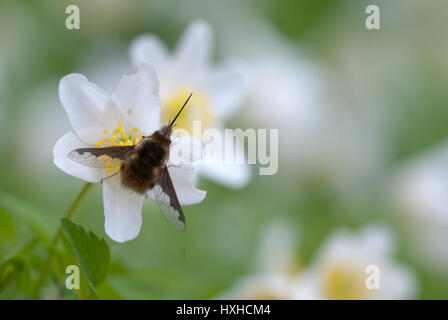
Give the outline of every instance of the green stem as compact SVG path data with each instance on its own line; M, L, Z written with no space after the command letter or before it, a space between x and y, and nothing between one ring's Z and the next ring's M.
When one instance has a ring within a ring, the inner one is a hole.
M60 223L57 231L49 246L47 258L44 262L41 274L36 285L35 289L33 293L33 299L39 299L41 290L44 285L51 268L52 259L53 259L57 244L62 234L62 223ZM66 218L71 218L75 210L78 206L80 202L85 195L92 184L90 183L86 183L77 196L69 208L64 216Z

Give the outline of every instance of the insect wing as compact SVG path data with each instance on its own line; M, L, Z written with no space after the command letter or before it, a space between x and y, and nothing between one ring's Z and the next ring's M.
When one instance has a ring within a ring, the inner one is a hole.
M186 220L182 209L180 204L172 181L168 170L166 166L159 171L159 174L157 184L153 187L152 191L155 199L160 209L165 216L168 220L176 229L180 231L184 231L186 226Z
M76 149L70 152L68 156L71 160L90 167L101 168L112 168L119 167L123 161L128 159L134 154L135 150L135 146L116 146L112 147L90 148L82 148Z

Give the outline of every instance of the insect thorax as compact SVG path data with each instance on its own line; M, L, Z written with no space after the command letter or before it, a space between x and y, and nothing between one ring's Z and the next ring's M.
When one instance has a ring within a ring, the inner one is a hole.
M154 167L159 166L163 164L167 158L168 149L163 145L157 141L153 140L154 139L149 139L142 144L138 151L138 161L145 165L149 167Z

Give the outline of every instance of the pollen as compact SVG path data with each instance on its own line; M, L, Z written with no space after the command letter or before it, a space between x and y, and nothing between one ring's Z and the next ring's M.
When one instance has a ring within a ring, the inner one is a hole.
M100 140L96 144L96 146L100 147L123 146L130 146L138 144L139 141L142 140L143 136L139 131L138 127L126 128L121 123L118 127L113 130L111 136ZM108 131L106 128L103 132L106 134ZM125 133L128 132L128 134Z

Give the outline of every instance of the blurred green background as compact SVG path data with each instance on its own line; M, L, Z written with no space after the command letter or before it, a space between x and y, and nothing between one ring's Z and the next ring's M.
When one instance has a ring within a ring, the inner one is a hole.
M281 138L279 172L274 176L259 176L255 165L250 183L241 189L231 189L203 178L198 185L209 192L203 203L183 208L189 222L185 233L179 233L168 224L154 203L146 200L143 211L143 228L137 239L123 244L115 243L105 235L101 185L94 185L75 213L73 221L105 238L111 248L112 266L106 285L98 291L101 298L150 299L211 299L231 287L238 278L252 272L263 227L276 218L286 219L301 236L297 251L301 264L307 265L330 232L340 227L357 229L371 222L380 222L391 227L398 239L397 259L415 271L418 282L418 298L448 299L448 273L445 265L422 257L411 241L417 231L407 226L407 218L395 204L392 190L394 173L409 160L448 138L448 42L446 38L448 2L442 0L424 1L322 1L152 1L86 0L32 1L1 0L0 5L0 182L0 256L2 260L29 244L20 267L29 271L29 279L5 286L0 293L0 298L30 298L31 288L39 276L49 239L55 234L59 221L84 183L62 172L52 164L52 149L57 139L71 127L57 97L57 83L66 74L76 72L86 74L90 80L111 91L120 74L133 69L128 56L128 46L133 38L143 33L155 33L171 48L190 21L200 18L210 23L215 33L215 60L231 55L245 60L250 56L238 46L256 41L260 55L275 54L281 48L271 47L272 43L285 45L284 51L291 53L322 71L323 90L316 96L316 107L325 120L299 144L301 119L284 128L277 123L267 124L243 106L227 127L279 127ZM381 31L367 30L364 25L367 4L377 4L381 10ZM81 11L81 30L70 31L65 28L65 6L77 4ZM73 294L65 290L61 295L49 276L44 297L74 298ZM261 25L271 30L280 40L263 45ZM291 117L280 105L271 105L280 118ZM247 39L236 39L238 29ZM55 271L55 280L64 271ZM331 142L321 142L331 136Z

